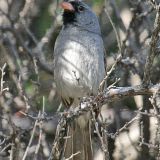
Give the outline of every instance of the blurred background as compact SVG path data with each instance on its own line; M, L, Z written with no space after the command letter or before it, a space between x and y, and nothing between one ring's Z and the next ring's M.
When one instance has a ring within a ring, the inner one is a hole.
M57 95L53 75L49 74L44 59L49 63L53 62L54 55L53 51L56 38L62 26L62 10L59 6L61 0L50 0L46 1L38 0L0 0L0 77L1 81L0 102L0 160L6 160L10 159L17 160L23 159L47 160L51 156L51 152L57 125L59 120L59 112L63 112L63 107L59 96ZM116 66L114 70L107 81L108 85L125 87L138 85L142 83L144 70L145 61L149 51L152 31L154 27L156 12L150 0L84 0L95 12L99 19L106 52L106 57L107 71L109 71L116 61ZM101 114L107 125L108 147L109 155L111 160L137 160L148 159L158 160L160 157L160 129L159 116L160 98L158 93L155 97L157 108L156 111L151 103L148 96L138 96L126 98L119 101L111 102L104 105L101 110ZM157 55L154 61L151 79L153 84L160 83L160 69L159 40L157 47ZM94 160L103 160L103 152L97 135L94 131L93 126L93 136ZM98 122L100 129L103 124L99 116ZM117 61L118 55L121 55L121 59ZM153 3L160 4L158 0ZM40 121L35 117L39 117Z

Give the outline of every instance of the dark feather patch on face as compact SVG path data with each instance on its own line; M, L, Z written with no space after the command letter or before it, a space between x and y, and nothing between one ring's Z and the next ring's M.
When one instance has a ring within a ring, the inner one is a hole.
M76 10L72 12L73 11L64 10L63 15L63 23L64 25L71 24L75 22L76 22L76 14L79 13L78 7L80 6L80 2L78 1L74 1L70 2L74 8Z
M63 18L63 24L65 25L70 24L74 22L76 22L75 13L76 12L72 12L65 10L64 9Z

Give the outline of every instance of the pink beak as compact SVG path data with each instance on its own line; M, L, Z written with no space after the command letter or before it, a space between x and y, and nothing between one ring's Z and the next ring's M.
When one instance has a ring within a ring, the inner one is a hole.
M72 12L75 11L75 10L72 5L71 3L67 2L63 2L60 4L63 9L65 10L72 11Z

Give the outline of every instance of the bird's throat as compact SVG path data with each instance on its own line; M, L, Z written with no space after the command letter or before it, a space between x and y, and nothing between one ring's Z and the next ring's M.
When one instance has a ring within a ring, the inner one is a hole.
M64 11L63 16L63 23L65 26L69 24L74 24L72 23L76 22L76 17L74 12L66 11Z

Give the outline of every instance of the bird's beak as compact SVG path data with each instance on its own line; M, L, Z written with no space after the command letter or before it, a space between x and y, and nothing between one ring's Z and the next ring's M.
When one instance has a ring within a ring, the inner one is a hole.
M71 3L67 2L63 2L59 5L65 10L67 10L72 12L75 11L75 10Z

